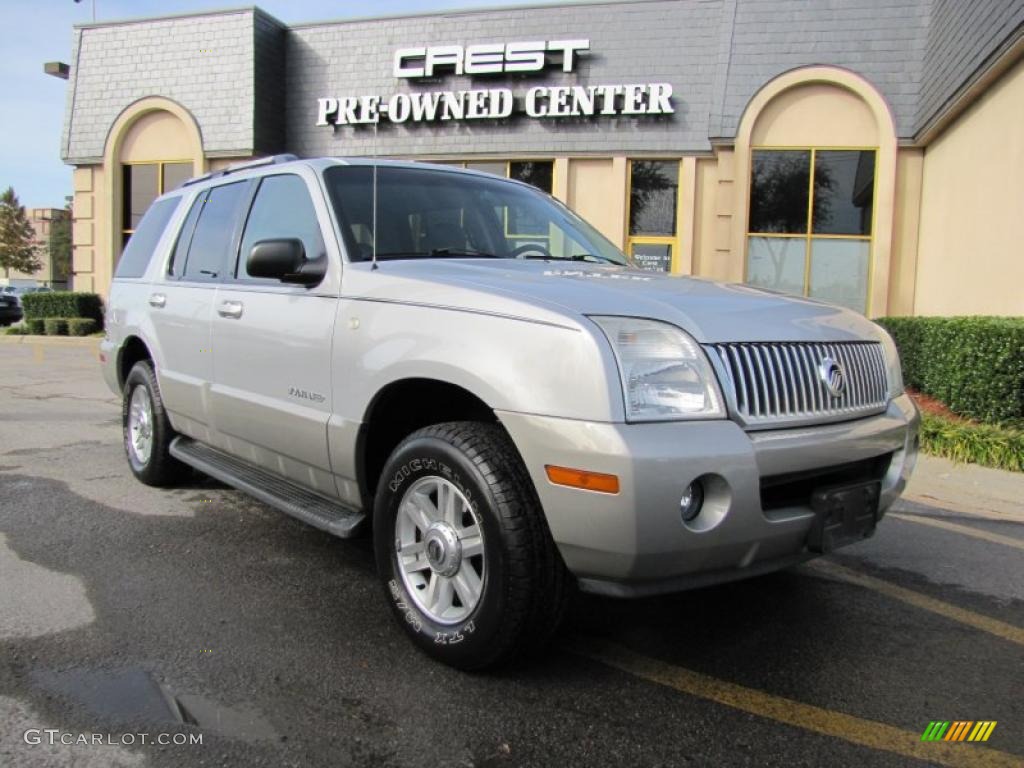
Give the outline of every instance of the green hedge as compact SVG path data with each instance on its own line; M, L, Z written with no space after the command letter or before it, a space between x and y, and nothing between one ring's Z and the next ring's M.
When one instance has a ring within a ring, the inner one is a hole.
M920 435L921 450L926 453L945 457L956 461L969 462L1004 470L1024 472L1024 431L996 425L976 424L952 421L946 418L923 414Z
M67 335L68 331L68 318L49 317L44 319L44 324L45 334L49 336Z
M25 294L21 299L26 318L51 318L55 317L66 318L90 318L96 321L98 326L102 326L103 318L103 305L101 297L95 293L57 291Z
M29 318L24 321L24 325L27 334L37 335L41 335L45 333L44 322L44 318Z
M28 335L28 330L23 326L13 326L5 329L5 335L10 336L15 336Z
M882 318L878 322L889 331L899 349L906 385L937 399L961 416L988 423L1020 422L1024 417L1024 317L916 317Z
M98 325L94 319L90 318L68 318L68 336L86 336L98 331Z

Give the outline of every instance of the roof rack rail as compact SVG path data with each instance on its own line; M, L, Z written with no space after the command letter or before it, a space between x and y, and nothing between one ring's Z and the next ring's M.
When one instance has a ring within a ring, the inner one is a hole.
M210 172L188 180L181 186L187 186L211 179L227 175L234 172L259 167L266 165L274 165L294 161L299 159L296 155L289 153L285 153L244 161L227 166L226 168Z

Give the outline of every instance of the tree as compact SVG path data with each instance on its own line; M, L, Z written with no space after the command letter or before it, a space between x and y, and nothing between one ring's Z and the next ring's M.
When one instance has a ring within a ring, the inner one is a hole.
M69 196L65 209L59 214L55 216L51 224L49 243L49 253L52 271L52 280L57 281L66 280L71 273L72 243L72 233L71 229L72 215L71 205Z
M12 187L8 187L0 196L0 267L5 268L5 275L9 277L11 270L31 274L43 267L38 258L34 241L34 230Z

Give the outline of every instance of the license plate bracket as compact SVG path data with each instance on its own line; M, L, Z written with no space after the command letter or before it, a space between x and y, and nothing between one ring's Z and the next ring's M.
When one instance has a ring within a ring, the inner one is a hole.
M870 537L874 534L879 508L880 482L868 482L818 489L812 493L811 505L815 518L808 535L807 544L809 550L816 553L824 553Z

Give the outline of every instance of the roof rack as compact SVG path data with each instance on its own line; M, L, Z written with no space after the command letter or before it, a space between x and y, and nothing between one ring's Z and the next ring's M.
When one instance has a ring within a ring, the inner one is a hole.
M294 161L299 159L296 155L289 153L284 153L260 158L253 160L236 163L219 170L210 172L188 180L181 186L188 186L211 179L225 176L231 173L267 165L274 165Z

